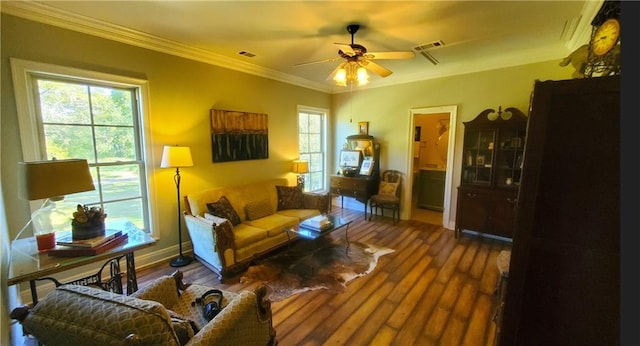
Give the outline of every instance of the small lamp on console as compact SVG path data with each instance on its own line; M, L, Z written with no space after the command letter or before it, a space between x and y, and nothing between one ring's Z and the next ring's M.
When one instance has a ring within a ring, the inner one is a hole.
M194 258L183 255L182 251L181 220L180 193L180 182L181 178L179 169L182 167L189 167L193 166L192 156L189 147L169 146L164 146L161 164L161 168L176 168L176 174L173 176L177 191L177 208L178 224L179 256L171 261L170 264L173 267L181 267L190 264Z
M301 160L294 160L292 166L292 172L298 174L297 179L297 186L304 190L305 179L304 174L308 173L309 171L309 166L307 161Z
M18 195L20 199L32 201L44 199L41 208L32 213L31 219L34 229L39 251L46 250L55 247L55 232L68 229L71 222L71 214L65 213L56 208L56 202L63 199L64 195L93 190L95 189L87 161L83 159L73 159L55 160L47 161L18 162Z

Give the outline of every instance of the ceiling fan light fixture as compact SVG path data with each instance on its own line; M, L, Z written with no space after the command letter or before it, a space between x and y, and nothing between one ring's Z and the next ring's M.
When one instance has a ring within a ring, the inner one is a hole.
M343 67L342 67L337 70L335 75L333 79L335 79L334 80L338 86L346 86L347 84L347 70Z
M369 81L369 76L366 69L363 67L361 66L357 68L357 77L358 85L364 85L368 83Z

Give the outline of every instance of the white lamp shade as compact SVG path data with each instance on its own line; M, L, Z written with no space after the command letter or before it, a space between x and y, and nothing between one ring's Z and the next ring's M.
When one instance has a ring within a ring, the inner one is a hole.
M62 196L74 193L95 190L93 182L87 161L83 159L69 159L61 160L22 162L18 163L18 197L25 200L36 200L46 198Z
M308 161L299 160L295 160L294 162L293 160L292 171L294 173L302 174L310 172L309 171Z
M191 153L189 147L169 146L164 146L161 164L161 168L191 167L193 164Z

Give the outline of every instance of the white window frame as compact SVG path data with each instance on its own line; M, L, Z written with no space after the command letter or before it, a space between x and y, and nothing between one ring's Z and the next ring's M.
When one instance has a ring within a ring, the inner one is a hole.
M318 113L322 114L322 123L321 136L322 144L321 144L323 155L323 168L322 173L323 189L319 190L311 191L312 192L323 192L329 190L328 185L328 128L328 124L329 110L315 107L299 105L297 108L297 112L296 117L298 125L300 113ZM298 135L300 134L300 130L298 126ZM298 144L298 155L300 155L299 148Z
M50 64L19 59L10 58L18 118L23 157L23 161L30 161L45 160L44 153L44 135L40 128L36 101L32 90L37 90L36 77L47 76L57 78L63 77L68 80L74 80L84 83L95 83L132 89L136 90L139 131L142 150L141 155L145 165L145 179L146 185L142 187L146 192L147 217L150 229L145 230L158 239L159 232L154 232L158 227L157 209L150 202L155 200L155 189L150 187L156 186L153 179L154 173L149 112L149 98L148 81L140 79ZM35 211L41 206L36 200L30 203L31 210Z

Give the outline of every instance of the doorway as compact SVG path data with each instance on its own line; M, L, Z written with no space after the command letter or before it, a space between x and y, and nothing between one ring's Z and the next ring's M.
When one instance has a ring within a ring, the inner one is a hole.
M431 223L440 224L450 229L454 226L450 219L451 191L452 186L455 136L455 127L457 115L457 106L446 106L410 109L410 116L409 152L407 172L412 172L407 175L412 193L407 196L403 202L409 205L410 218ZM425 189L423 185L421 196L419 176L421 171L425 174L440 177L444 174L444 187L438 187L444 190L442 203L440 212L440 205L434 206L430 203L423 202Z

